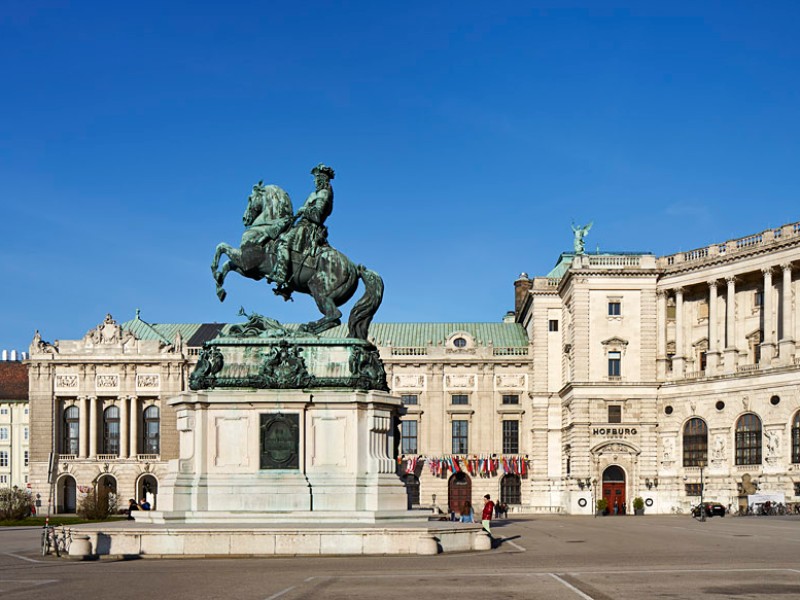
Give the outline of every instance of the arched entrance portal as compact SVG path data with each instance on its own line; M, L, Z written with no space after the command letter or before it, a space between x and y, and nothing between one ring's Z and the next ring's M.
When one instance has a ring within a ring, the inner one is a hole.
M57 512L66 513L75 513L77 506L77 494L76 481L71 475L65 475L59 480L58 487L58 501Z
M452 475L448 484L448 501L449 511L459 513L463 506L464 502L469 501L471 504L471 495L472 491L471 484L471 478L465 473L462 472Z
M625 473L621 467L613 464L605 469L602 476L602 496L608 503L608 511L610 515L625 514L623 509L627 507L626 496Z
M139 479L137 487L137 496L136 498L137 502L143 498L145 498L150 505L151 510L156 510L156 499L158 491L158 483L155 477L151 475L144 475Z

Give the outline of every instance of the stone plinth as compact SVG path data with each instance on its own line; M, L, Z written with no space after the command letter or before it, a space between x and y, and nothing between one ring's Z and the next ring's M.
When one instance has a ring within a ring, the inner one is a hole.
M491 549L491 540L480 525L454 523L400 524L384 527L374 527L340 524L309 526L244 526L240 524L216 525L128 525L123 527L118 523L101 523L80 526L74 530L88 536L97 556L175 557L180 556L208 557L219 556L377 555L426 555L449 552L482 551Z
M396 431L394 423L402 402L384 392L325 389L291 390L215 389L181 394L168 402L176 409L181 457L169 463L169 474L159 487L158 510L134 513L137 523L301 522L305 523L334 522L368 523L420 520L419 512L408 511L406 491L396 474L393 453Z

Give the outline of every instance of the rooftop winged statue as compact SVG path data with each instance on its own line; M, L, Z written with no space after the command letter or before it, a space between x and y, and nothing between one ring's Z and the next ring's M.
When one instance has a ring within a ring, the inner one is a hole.
M574 254L584 254L585 248L585 244L584 239L593 225L593 221L583 226L576 226L574 222L571 223L572 230L574 234Z
M289 195L277 185L265 185L261 181L253 187L243 218L245 229L239 249L222 242L217 247L211 267L220 301L224 301L226 294L223 285L228 272L233 271L247 278L277 284L273 292L289 301L293 292L312 295L323 318L301 325L301 331L317 334L341 324L342 312L338 309L353 296L360 280L364 282L365 292L352 308L348 322L349 336L366 340L369 326L382 301L384 286L382 278L375 272L355 263L328 243L328 233L325 222L332 212L334 195L331 183L335 175L334 170L321 163L311 170L315 183L315 189L295 214ZM220 260L224 254L228 259L220 268Z

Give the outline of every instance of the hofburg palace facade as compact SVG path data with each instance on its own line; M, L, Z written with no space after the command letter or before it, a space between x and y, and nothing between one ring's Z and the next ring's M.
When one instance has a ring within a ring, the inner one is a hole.
M647 253L562 253L550 274L530 277L523 272L515 282L515 310L498 323L374 323L369 336L380 349L392 393L403 398L405 410L397 429L398 472L407 484L410 505L446 510L489 493L509 505L511 512L591 514L598 497L630 512L633 497L642 497L650 513L685 512L698 502L702 478L704 498L736 507L754 493L782 494L788 504L800 499L800 286L800 222L661 258ZM176 417L167 400L188 388L188 378L203 344L228 325L150 323L138 316L120 324L110 315L81 339L46 343L36 334L29 355L30 451L30 488L48 499L51 474L54 507L60 512L74 511L82 493L103 485L124 499L147 496L157 505L158 487L179 450ZM323 335L343 335L343 328Z

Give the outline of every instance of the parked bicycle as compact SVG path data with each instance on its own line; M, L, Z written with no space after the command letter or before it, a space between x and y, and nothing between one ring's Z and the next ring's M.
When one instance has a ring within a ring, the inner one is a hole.
M71 529L67 529L62 526L59 533L55 527L47 524L43 527L41 547L42 556L46 556L53 552L59 557L63 554L67 554L72 541L72 536Z

